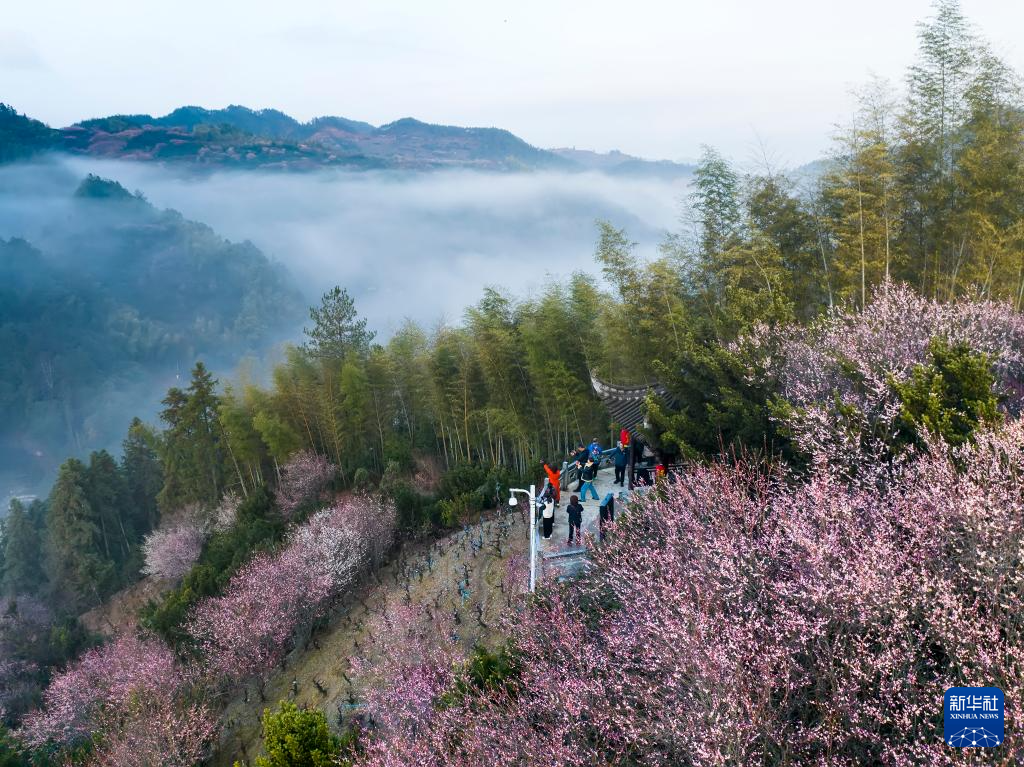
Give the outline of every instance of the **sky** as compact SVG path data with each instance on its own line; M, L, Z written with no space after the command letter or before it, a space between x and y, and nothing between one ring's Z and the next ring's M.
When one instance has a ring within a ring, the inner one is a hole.
M811 0L701 0L563 3L552 0L521 0L499 3L486 0L289 0L178 0L174 3L131 0L84 3L79 0L6 0L0 19L0 100L55 126L111 113L165 113L180 105L275 107L303 120L328 113L381 124L407 116L442 124L505 127L536 146L617 149L645 157L684 160L698 156L701 143L711 143L736 161L756 159L765 151L777 165L790 166L816 159L826 151L835 125L848 119L852 106L849 90L873 74L900 82L915 52L915 23L931 14L929 0L860 0L856 4ZM1024 25L1024 3L1001 0L962 0L966 15L1009 63L1024 71L1024 52L1015 41Z

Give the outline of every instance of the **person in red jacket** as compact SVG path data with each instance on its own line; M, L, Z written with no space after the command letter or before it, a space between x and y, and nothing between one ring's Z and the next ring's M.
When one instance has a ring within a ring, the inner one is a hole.
M628 447L630 441L630 437L628 429L623 428L620 432L620 441L624 447Z
M552 487L555 506L559 505L560 499L560 470L555 470L549 467L547 463L543 463L542 466L549 479L551 487Z

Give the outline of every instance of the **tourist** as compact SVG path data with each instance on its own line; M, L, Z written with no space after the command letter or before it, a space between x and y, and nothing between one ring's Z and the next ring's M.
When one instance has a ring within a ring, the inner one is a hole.
M599 463L602 456L602 449L598 440L595 436L587 448L588 454L595 462Z
M550 539L553 531L554 507L553 501L547 501L543 507L542 512L543 534L543 539Z
M599 510L599 539L603 541L606 525L614 522L614 504L615 500L612 492L608 492L602 501Z
M588 458L589 454L586 447L581 442L577 447L576 451L570 457L570 463L574 465L579 479L578 485L575 491L580 492L582 487L583 481L581 477L583 467Z
M613 461L615 472L615 478L613 484L617 484L624 487L625 474L628 462L628 453L624 446L623 442L619 441L616 446L612 454Z
M582 521L582 516L584 508L576 495L572 495L567 509L569 524L568 544L571 545L574 539L574 530L577 542L582 543L582 535L581 531Z
M577 445L575 450L570 455L570 462L576 464L581 467L589 455L589 452L582 442Z
M552 489L554 504L557 507L560 501L560 484L561 474L560 470L556 470L549 467L548 463L543 463L542 465Z
M592 459L587 461L580 473L582 494L582 500L586 502L588 490L593 494L593 500L599 499L594 483L597 473L597 465Z

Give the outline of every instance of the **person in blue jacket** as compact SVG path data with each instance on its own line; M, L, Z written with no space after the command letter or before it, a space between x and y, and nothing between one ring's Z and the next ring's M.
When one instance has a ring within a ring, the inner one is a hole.
M612 453L612 457L615 470L615 476L613 484L617 484L621 487L624 487L625 474L628 463L628 451L624 448L623 443L619 441Z

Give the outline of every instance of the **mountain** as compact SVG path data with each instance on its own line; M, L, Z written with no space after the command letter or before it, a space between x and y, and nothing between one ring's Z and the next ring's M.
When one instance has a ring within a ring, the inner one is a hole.
M26 158L38 153L53 150L60 146L60 132L52 129L41 122L20 114L10 106L0 103L0 164Z
M175 211L158 209L116 183L89 176L59 208L56 203L30 242L24 239L0 240L0 404L0 495L36 491L64 457L118 444L132 415L151 416L154 390L161 391L199 357L232 365L244 354L260 352L300 323L305 303L286 272L250 243L228 242L205 225L187 220Z
M183 106L161 117L144 114L116 115L90 119L56 130L0 104L0 162L16 160L36 154L57 151L96 157L169 163L202 169L237 168L304 170L328 167L351 169L389 168L419 170L462 168L494 171L557 170L576 171L593 170L618 175L676 178L688 176L692 167L666 161L648 161L615 151L607 154L571 149L538 149L505 129L489 127L465 127L430 124L408 117L380 126L336 116L322 116L303 123L276 109L255 110L235 105L215 111L196 106Z
M695 165L672 162L667 160L648 160L629 155L616 150L605 153L573 148L554 148L551 152L581 168L621 176L654 177L666 179L686 178L692 175L695 169Z

